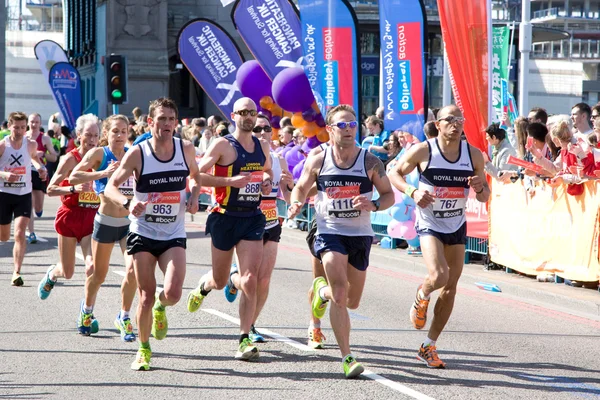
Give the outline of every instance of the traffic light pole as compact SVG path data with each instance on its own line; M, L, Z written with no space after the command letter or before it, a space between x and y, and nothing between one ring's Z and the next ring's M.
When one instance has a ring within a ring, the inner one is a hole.
M119 113L119 106L116 104L112 104L112 109L113 115L115 115Z

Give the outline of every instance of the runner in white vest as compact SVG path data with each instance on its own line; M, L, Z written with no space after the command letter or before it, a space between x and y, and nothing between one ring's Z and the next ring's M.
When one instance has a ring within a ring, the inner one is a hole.
M370 212L388 208L394 204L394 196L382 162L378 158L355 144L358 124L355 111L349 105L340 105L329 110L326 121L331 145L324 151L307 159L302 175L292 193L288 217L293 219L300 211L312 186L316 182L318 191L315 205L317 228L314 245L315 254L322 260L327 278L317 277L313 282L313 314L320 319L324 316L328 301L332 301L330 320L343 357L342 364L346 378L354 378L363 372L364 368L351 353L349 344L350 326L348 309L357 309L362 295L373 237L370 218ZM373 185L380 194L379 200L372 201Z
M425 327L430 296L433 291L441 289L435 308L434 318L427 337L421 346L417 358L431 368L444 368L446 364L437 356L436 342L451 314L456 293L457 284L463 269L466 239L466 204L470 187L476 192L478 202L487 202L490 192L485 179L484 167L485 163L481 151L460 140L465 122L461 112L454 104L439 110L436 126L439 132L438 137L413 146L402 158L390 174L390 178L395 187L416 201L417 207L416 229L420 237L422 253L429 272L423 284L418 287L415 301L410 311L411 322L417 330ZM412 187L403 179L417 167L421 175L418 188Z
M45 179L47 174L46 169L37 155L37 141L30 140L25 136L27 124L27 115L21 112L12 112L8 118L8 126L11 134L0 141L0 241L5 242L10 239L11 221L15 220L14 235L15 241L13 249L14 272L11 280L12 286L22 286L24 283L20 273L26 249L25 231L31 217L32 203L32 190L31 163L38 171L40 178Z

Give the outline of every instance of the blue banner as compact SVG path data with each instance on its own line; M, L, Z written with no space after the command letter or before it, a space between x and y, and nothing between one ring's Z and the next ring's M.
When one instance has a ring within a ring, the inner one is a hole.
M70 64L66 62L56 62L49 70L49 85L56 100L61 113L63 117L63 124L71 130L75 129L77 119L82 113L82 91L79 71Z
M356 15L347 0L298 0L301 16L305 71L322 114L326 116L327 110L339 104L348 104L352 106L360 117L361 113L361 73L359 44ZM361 135L358 129L357 136Z
M232 122L231 115L235 101L243 97L238 87L236 80L237 71L244 61L242 54L234 41L222 27L214 22L204 19L197 19L189 22L180 30L178 40L178 51L181 60L195 80L217 106L226 118Z
M423 125L427 115L427 57L425 47L427 35L427 22L422 2L418 0L387 0L379 2L381 50L383 73L381 77L383 84L384 126L387 131L401 130L407 132L424 141Z
M361 56L361 70L362 76L379 76L380 72L380 58L377 56Z
M237 0L231 12L231 18L237 30L249 49L271 80L275 78L279 72L288 67L302 67L303 48L301 43L302 37L302 30L300 20L295 7L290 0Z

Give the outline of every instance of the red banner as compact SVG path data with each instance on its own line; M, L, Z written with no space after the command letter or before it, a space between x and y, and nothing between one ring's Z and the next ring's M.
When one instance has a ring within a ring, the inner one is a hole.
M438 7L442 33L450 69L453 93L457 105L461 110L466 120L464 130L469 143L487 153L488 144L485 138L485 129L488 124L489 83L489 62L488 29L487 0L464 0L457 4L456 0L438 0Z
M468 197L466 210L467 224L467 236L477 238L484 239L488 239L488 211L487 204L479 202L476 198L476 193L471 189Z

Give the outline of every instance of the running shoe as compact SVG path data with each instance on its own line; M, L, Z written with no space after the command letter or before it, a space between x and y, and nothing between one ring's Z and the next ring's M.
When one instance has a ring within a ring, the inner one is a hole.
M355 378L363 372L364 372L364 367L351 355L349 355L344 358L343 363L343 368L345 375L347 379Z
M265 341L264 337L257 331L254 325L251 325L250 331L249 333L249 337L253 344L254 343L264 343Z
M85 313L81 307L80 311L79 316L77 323L78 332L82 335L86 336L90 336L93 318L93 314L91 313Z
M224 289L225 296L228 302L233 303L237 297L238 291L238 290L233 283L232 278L233 274L239 273L238 270L237 263L236 265L235 263L231 265L230 273L228 281Z
M137 352L136 357L134 361L131 365L131 369L138 371L142 370L147 371L150 369L150 361L152 353L150 349L139 348Z
M92 321L90 329L90 333L93 334L97 333L99 330L99 323L96 319L92 313L91 319L92 317Z
M322 277L316 277L313 282L313 288L312 311L315 318L321 319L324 317L327 307L327 301L322 300L319 294L319 290L323 287L327 287L327 281Z
M427 319L427 313L429 302L429 300L421 299L419 295L419 292L423 285L420 285L417 290L415 301L410 310L410 319L415 329L422 329L425 327Z
M45 275L40 282L38 286L38 296L42 301L48 298L50 294L56 283L57 282L50 279L50 275L52 271L55 267L55 265L51 265L48 269Z
M19 287L24 285L24 282L21 276L18 272L14 272L12 278L11 282L12 286L16 286Z
M257 359L259 356L259 351L257 347L253 345L251 340L249 338L245 338L239 345L238 351L235 356L236 359L241 360L247 361Z
M43 210L39 212L35 211L35 215L39 218L41 218L43 214Z
M422 255L422 252L420 247L415 247L409 246L407 250L407 254L409 255L420 256Z
M445 368L446 364L438 356L436 346L432 345L428 346L424 346L422 344L417 355L417 359L425 363L428 368Z
M166 315L166 310L162 310L157 309L157 305L160 306L159 297L157 293L155 304L153 308L153 324L151 332L154 338L158 340L162 340L166 337L168 329L168 323Z
M27 240L29 244L34 244L38 242L37 237L35 233L36 232L32 232L28 234L27 239Z
M324 334L322 332L320 328L313 328L311 331L309 328L308 337L308 346L312 348L313 349L323 349L325 345L326 338Z
M198 311L203 301L206 296L204 296L200 293L202 284L201 286L201 283L199 286L188 294L187 304L187 308L189 312L194 312Z
M130 318L126 318L122 320L120 317L120 312L119 312L114 322L115 327L119 330L121 338L125 342L132 342L136 340L135 334L133 332L133 327Z

